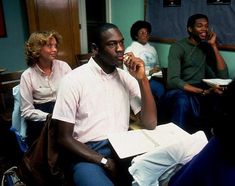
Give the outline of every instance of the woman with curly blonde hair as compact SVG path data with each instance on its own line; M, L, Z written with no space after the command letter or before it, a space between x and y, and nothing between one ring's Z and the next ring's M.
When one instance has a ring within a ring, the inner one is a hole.
M31 34L28 40L25 44L25 50L26 60L28 67L23 73L21 77L20 84L21 105L22 117L26 118L27 124L27 141L29 145L39 136L44 122L49 114L51 114L53 110L57 91L61 78L71 70L70 66L65 62L57 59L58 47L61 42L62 37L58 32L54 31L45 31L43 32L35 32Z

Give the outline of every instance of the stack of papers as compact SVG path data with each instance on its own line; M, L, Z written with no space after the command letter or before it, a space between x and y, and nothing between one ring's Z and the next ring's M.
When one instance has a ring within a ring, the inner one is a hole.
M222 86L226 86L233 80L231 79L224 79L217 78L213 79L203 79L203 82L207 83L209 86L218 86L216 85Z

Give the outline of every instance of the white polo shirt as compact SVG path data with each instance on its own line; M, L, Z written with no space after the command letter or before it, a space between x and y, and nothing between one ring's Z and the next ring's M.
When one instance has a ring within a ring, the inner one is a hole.
M128 73L123 70L118 68L112 74L107 74L99 67L95 61L91 58L88 63L75 69L65 76L61 82L52 118L75 124L74 127L73 137L77 140L85 143L89 141L98 141L107 139L107 134L111 132L125 131L128 130L129 124L130 104L135 114L139 112L141 108L141 99L139 86L137 81Z
M158 54L156 50L153 46L148 43L147 43L144 45L136 41L133 41L130 46L127 47L125 51L125 53L128 52L133 52L133 54L137 57L141 58L144 61L145 65L146 74L148 75L149 74L149 70L153 69L155 67L159 67L159 61Z

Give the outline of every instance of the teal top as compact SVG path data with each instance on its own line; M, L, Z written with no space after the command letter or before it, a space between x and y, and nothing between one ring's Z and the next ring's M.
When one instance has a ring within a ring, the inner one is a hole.
M183 89L183 88L186 83L191 84L197 84L201 83L202 79L207 78L228 78L228 71L227 67L223 70L222 70L215 72L207 65L206 60L206 55L198 46L193 44L189 42L188 38L184 38L184 39L172 44L170 48L168 59L167 81L169 89L179 89L177 88Z

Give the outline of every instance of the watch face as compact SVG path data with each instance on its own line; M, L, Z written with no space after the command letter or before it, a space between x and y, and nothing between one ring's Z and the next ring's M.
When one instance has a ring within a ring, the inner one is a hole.
M106 158L102 158L101 160L101 164L106 165L106 164L108 160Z

